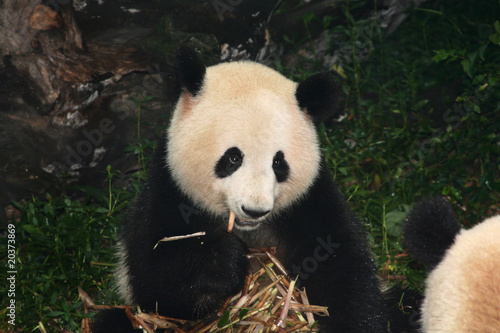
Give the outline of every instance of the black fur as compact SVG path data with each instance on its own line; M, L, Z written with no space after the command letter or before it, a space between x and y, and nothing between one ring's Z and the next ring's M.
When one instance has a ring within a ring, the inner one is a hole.
M102 311L92 318L93 323L91 328L93 332L120 333L133 332L133 327L124 310L120 309L114 309L112 310Z
M289 166L282 151L278 151L275 155L273 159L273 170L275 174L278 183L279 182L284 182L288 179L290 171Z
M461 227L454 213L450 204L443 198L430 198L417 203L412 209L405 223L403 233L405 241L405 246L415 259L421 263L425 264L429 270L433 269L442 259L447 249L451 247L457 234L461 231Z
M421 327L420 318L421 320L420 310L423 299L423 294L419 291L410 289L401 285L394 285L383 294L388 311L389 323L389 333L421 333Z
M241 150L236 147L233 147L226 150L226 151L216 164L215 168L215 172L216 176L220 178L224 178L229 176L239 169L242 164L244 156Z
M342 90L332 76L326 73L320 73L310 77L298 85L296 92L296 97L300 108L304 109L312 118L316 122L323 121L339 112L343 97Z
M206 66L202 62L197 53L192 49L186 46L182 45L178 49L176 55L176 68L177 76L179 81L180 87L186 89L191 95L196 96L201 90L205 76L206 70Z

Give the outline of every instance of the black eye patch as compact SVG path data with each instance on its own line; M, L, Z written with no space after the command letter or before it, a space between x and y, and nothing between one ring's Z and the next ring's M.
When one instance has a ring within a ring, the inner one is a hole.
M237 147L233 147L226 150L226 151L218 161L215 167L215 173L218 178L224 178L229 176L235 172L241 165L243 161L243 154Z
M289 166L286 160L285 159L284 154L282 151L278 151L275 155L273 159L273 165L272 165L276 178L278 182L283 182L287 180L289 176L290 170Z

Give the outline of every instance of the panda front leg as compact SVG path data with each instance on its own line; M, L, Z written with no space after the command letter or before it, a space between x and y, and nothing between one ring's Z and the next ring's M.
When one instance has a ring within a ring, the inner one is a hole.
M319 317L319 325L321 333L332 332L337 333L341 332L350 333L375 333L386 332L382 298L377 277L375 276L370 253L362 254L353 249L348 249L349 245L328 235L314 237L316 242L297 249L297 255L289 269L292 276L296 276L300 287L305 287L311 304L328 306L329 317Z
M198 238L180 240L159 243L154 250L152 247L131 248L122 263L128 273L128 281L123 282L129 286L132 297L127 297L131 303L140 305L144 310L157 312L163 315L185 319L197 319L216 311L227 298L236 294L242 289L245 277L248 269L247 248L239 238L226 232L214 232Z
M121 295L127 304L140 306L143 312L156 312L162 315L184 319L196 319L215 312L227 298L237 293L242 289L248 266L246 255L247 247L239 238L226 232L210 233L203 237L159 243L155 248L157 241L166 234L155 228L138 228L136 222L141 220L129 216L122 231L118 254L120 258L116 277ZM93 318L92 333L136 333L124 311L119 309L101 311ZM142 212L139 207L132 212ZM146 219L142 221L146 224L152 220Z
M357 263L338 260L333 256L323 262L318 262L316 271L312 261L301 262L306 265L302 267L304 279L299 278L306 289L311 303L328 306L329 317L319 319L320 332L371 333L386 332L382 298L379 290L377 278L373 275L373 271L360 266L352 267ZM366 258L359 258L356 260L366 260Z

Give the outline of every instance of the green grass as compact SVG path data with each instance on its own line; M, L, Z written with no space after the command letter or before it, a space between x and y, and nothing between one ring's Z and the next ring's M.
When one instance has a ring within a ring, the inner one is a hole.
M420 289L425 274L422 269L402 254L401 226L407 211L416 199L431 195L445 195L452 202L461 221L467 227L500 210L500 23L495 23L499 5L495 1L461 2L436 1L423 8L412 9L408 18L388 39L368 20L355 20L347 14L360 2L351 0L342 3L346 24L330 28L338 37L351 42L352 50L344 52L342 66L336 68L344 76L343 88L347 96L345 103L346 116L341 120L324 123L318 128L327 161L336 181L353 208L365 224L378 259L380 273L390 281L404 278L409 285ZM24 332L39 331L40 322L47 331L78 331L84 312L76 287L81 286L97 301L107 303L118 301L111 285L111 273L114 266L111 246L115 241L118 222L128 203L139 191L153 142L143 140L138 132L138 139L127 151L137 157L139 168L129 189L116 189L111 182L118 171L108 169L109 187L102 189L82 188L84 195L79 199L47 197L29 199L15 205L20 215L15 217L17 273L16 295L17 307L16 330ZM322 69L317 60L300 59L298 67L285 69L277 62L277 68L293 78L301 80ZM0 244L2 265L7 266L7 242L2 237ZM2 298L0 317L6 318L6 297ZM139 109L146 109L143 105L150 97L135 100ZM0 329L6 330L11 327L0 320ZM305 26L315 18L309 16L303 19ZM331 27L335 18L325 18ZM6 279L5 270L1 270L0 279ZM6 295L6 290L0 289L0 295Z
M82 311L82 304L78 296L78 286L91 293L101 295L102 299L113 300L114 296L108 288L109 270L112 266L112 246L116 234L117 220L104 205L95 205L86 200L71 200L67 198L53 198L49 195L44 199L34 198L16 206L22 212L16 225L16 243L17 273L15 298L17 303L16 327L21 332L30 332L41 322L48 329L52 327L65 328L75 332L79 330L81 320L84 315ZM2 306L1 318L6 318L5 310L6 306ZM3 322L2 329L7 329L7 323ZM2 295L7 295L6 291L2 289ZM2 242L2 249L6 242Z

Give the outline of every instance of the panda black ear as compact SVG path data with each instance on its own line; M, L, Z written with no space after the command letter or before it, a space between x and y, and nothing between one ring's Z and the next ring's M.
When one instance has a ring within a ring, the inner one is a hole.
M196 51L182 44L177 50L176 55L176 71L180 86L194 96L196 96L200 91L202 87L206 71L206 67L201 60Z
M340 112L344 97L340 85L334 80L332 76L326 73L320 73L310 77L298 85L295 95L300 108L306 111L312 118L314 122L322 121Z
M443 197L432 197L419 202L414 205L405 222L403 233L405 246L412 256L419 262L424 264L431 270L440 263L444 256L447 249L451 247L457 235L461 231L461 227L454 213L450 204Z

